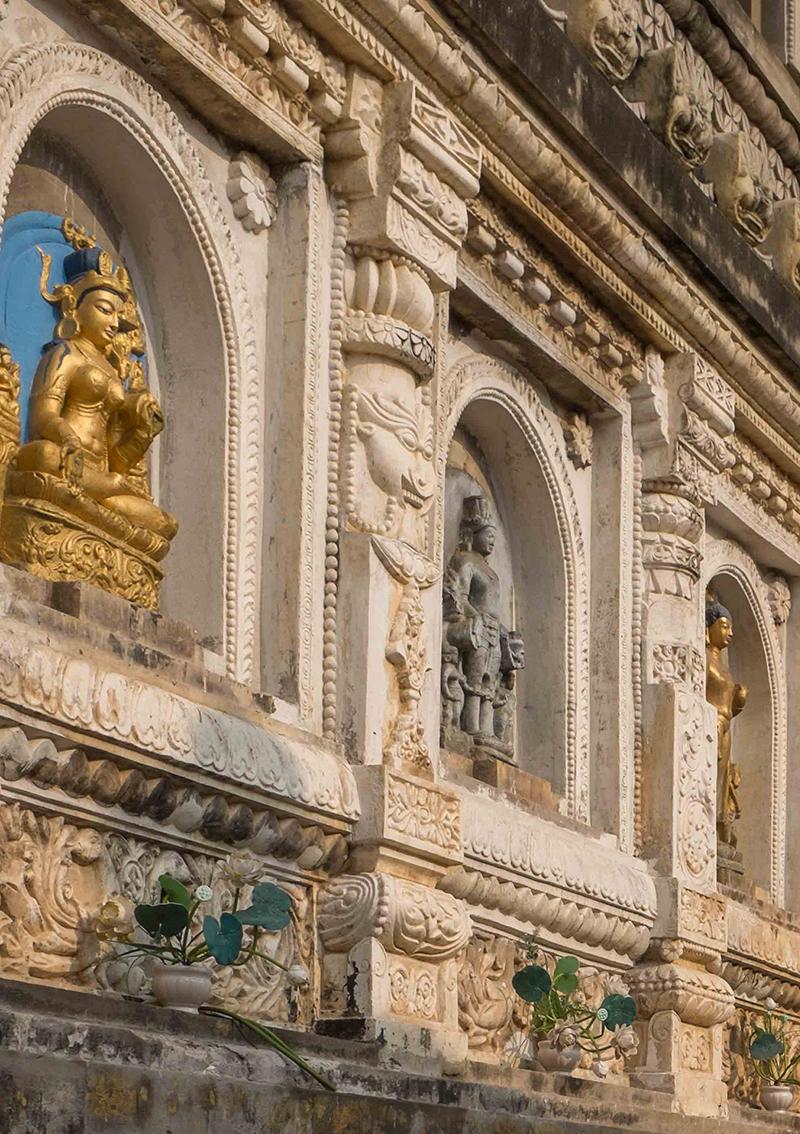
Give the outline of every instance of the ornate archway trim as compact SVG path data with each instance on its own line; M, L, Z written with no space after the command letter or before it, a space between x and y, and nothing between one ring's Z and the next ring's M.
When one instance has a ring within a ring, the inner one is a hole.
M755 620L766 661L771 703L771 811L770 834L770 887L772 900L779 906L783 905L785 877L786 831L787 734L786 712L787 694L781 647L775 633L764 581L755 562L742 548L730 541L713 539L708 542L704 562L704 587L708 586L713 578L722 574L733 578L742 590Z
M0 117L6 126L0 146L0 215L4 216L10 184L23 148L34 128L50 111L63 106L86 106L113 117L150 156L181 204L206 265L219 314L226 360L226 490L223 640L228 675L240 681L249 681L254 663L261 490L259 476L261 443L262 391L253 320L240 261L225 216L193 142L164 98L134 71L94 48L65 41L24 47L8 55L0 66ZM218 250L211 231L224 234L224 259Z
M536 460L544 480L554 512L565 569L565 610L567 674L566 689L566 813L582 822L590 822L590 728L589 579L581 520L561 436L557 436L547 417L545 407L532 385L512 368L488 356L476 356L457 362L442 378L439 394L436 466L439 502L435 522L436 558L440 562L443 554L443 488L448 450L460 417L471 403L478 400L491 401L501 406L520 429Z

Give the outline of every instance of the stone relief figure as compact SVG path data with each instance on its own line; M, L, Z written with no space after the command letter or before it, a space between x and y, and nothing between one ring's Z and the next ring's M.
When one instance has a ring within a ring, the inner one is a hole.
M748 692L746 687L735 682L721 654L733 639L733 621L729 610L716 601L709 601L706 607L706 699L717 711L717 830L720 855L724 859L737 859L735 824L741 814L738 792L741 777L739 767L733 762L731 725L733 720L745 707Z
M64 264L65 282L48 291L50 257L42 253L41 294L60 311L54 342L45 348L35 374L28 409L28 442L20 447L8 485L0 529L0 555L7 561L22 562L43 577L66 580L85 579L148 606L156 606L160 572L155 565L167 552L178 527L175 518L157 506L149 495L144 456L165 423L157 401L147 388L141 357L144 353L141 326L129 278L123 267L115 267L108 253L96 248L81 248L68 256Z
M461 521L459 546L448 564L443 589L444 615L442 696L443 743L462 748L464 742L510 759L513 754L513 723L515 707L515 672L524 666L524 649L521 634L503 626L500 618L501 598L501 580L488 561L495 545L496 525L484 496L472 496L465 499Z

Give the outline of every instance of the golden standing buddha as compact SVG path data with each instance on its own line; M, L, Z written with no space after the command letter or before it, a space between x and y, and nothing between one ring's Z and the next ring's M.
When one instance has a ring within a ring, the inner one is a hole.
M177 520L154 503L148 491L144 456L165 422L157 401L147 389L140 357L143 351L140 321L128 274L100 249L84 248L69 255L64 264L66 280L51 293L46 289L51 259L42 252L42 295L60 311L54 342L45 349L34 376L28 411L29 441L20 447L8 481L0 524L0 558L22 563L35 573L56 580L86 580L149 607L156 607L161 572L158 566L177 530Z
M746 687L735 682L721 653L728 647L733 637L733 622L730 611L714 600L706 605L706 699L717 711L717 754L718 764L717 787L717 831L719 843L734 852L736 847L735 823L741 815L738 793L741 777L739 767L732 761L732 721L745 707L748 692Z

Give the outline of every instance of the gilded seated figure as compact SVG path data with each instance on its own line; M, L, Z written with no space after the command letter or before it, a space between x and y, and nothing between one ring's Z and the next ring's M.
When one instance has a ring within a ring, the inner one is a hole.
M715 600L706 605L706 699L715 708L717 715L717 830L719 850L722 857L727 859L736 858L736 837L735 824L741 814L738 792L741 776L739 768L732 760L732 720L745 708L748 692L746 687L735 682L721 652L727 648L733 637L733 621L729 610Z
M148 607L156 607L161 572L157 564L166 554L177 529L177 520L154 503L148 491L144 455L165 424L159 405L147 389L142 364L143 345L140 322L128 274L103 251L93 247L74 252L64 261L65 281L51 293L46 289L51 259L42 253L42 295L60 311L54 342L44 350L33 381L28 410L28 442L20 447L8 479L0 524L0 557L9 562L21 562L35 573L54 580L87 580Z

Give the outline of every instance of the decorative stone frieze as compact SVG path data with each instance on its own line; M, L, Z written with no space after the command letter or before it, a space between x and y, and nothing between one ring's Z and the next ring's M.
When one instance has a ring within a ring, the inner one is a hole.
M221 843L232 843L256 853L298 860L303 867L334 872L343 865L349 849L342 834L328 833L313 824L302 824L295 818L280 817L270 811L223 794L199 789L169 775L155 775L150 766L124 766L109 756L99 758L81 748L59 747L47 737L28 737L20 727L0 727L0 778L11 796L17 788L59 789L72 799L92 801L102 809L119 808L127 815L174 828L175 834L196 834Z
M28 634L14 632L4 635L0 644L0 700L46 715L63 725L149 751L180 771L196 767L213 772L223 780L245 785L333 814L355 818L359 812L352 771L334 755L281 733L268 731L245 720L196 702L77 654L63 653Z

